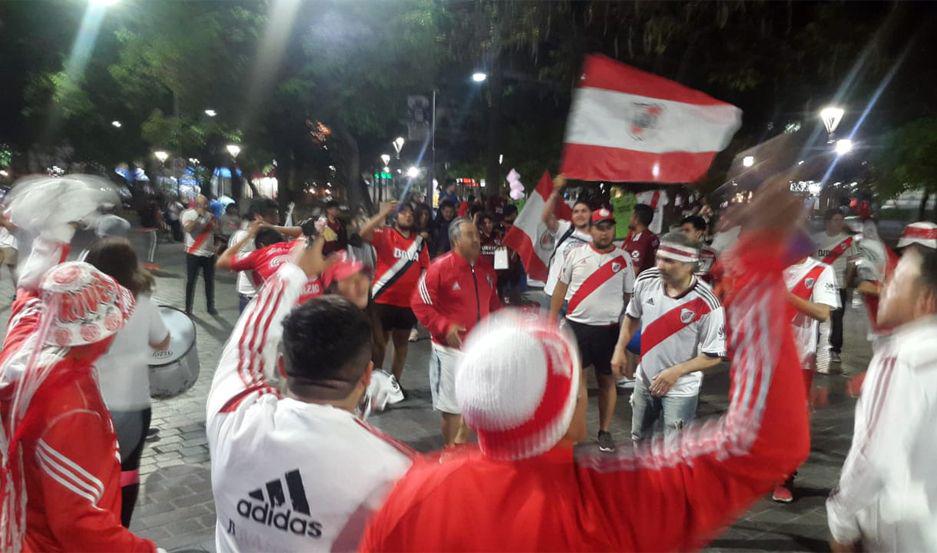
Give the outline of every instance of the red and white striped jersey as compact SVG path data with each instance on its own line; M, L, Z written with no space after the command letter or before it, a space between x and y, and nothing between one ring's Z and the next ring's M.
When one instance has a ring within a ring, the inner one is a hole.
M410 468L412 452L345 410L281 397L264 376L275 366L282 334L282 322L297 301L308 278L293 262L286 262L267 282L243 313L223 351L207 401L207 434L212 466L211 475L216 514L216 549L221 552L252 551L355 550L370 513L378 508L394 482Z
M723 308L710 287L695 277L689 289L678 297L670 297L666 293L659 269L653 268L642 272L636 280L633 294L626 311L627 316L641 321L641 360L637 372L638 378L642 378L648 387L655 376L662 371L680 363L687 361L701 353L716 357L725 357L726 347ZM690 397L698 394L702 379L702 372L694 372L681 377L666 395L672 397Z
M409 236L405 236L392 226L375 229L371 240L376 256L375 277L372 284L372 296L375 303L409 308L411 297L421 276L429 267L429 254L421 236L411 231Z
M210 213L200 216L196 209L188 209L181 214L180 221L184 225L194 221L198 222L198 230L193 232L185 232L185 247L186 253L197 256L204 257L210 257L215 254L214 249L213 233L214 229L214 218Z
M937 441L934 424L937 419L937 340L937 317L932 316L903 326L874 343L875 352L862 386L861 395L856 407L853 441L842 471L838 487L827 501L828 522L833 537L841 543L851 543L861 539L864 551L937 551L937 465L934 461Z
M566 318L577 323L592 325L613 325L619 322L624 306L624 296L633 292L635 276L630 255L619 247L615 247L609 252L599 252L591 243L577 248L570 249L566 254L559 278L561 282L568 284L566 298L569 302Z
M815 257L833 267L838 288L845 288L845 274L848 262L857 255L856 238L852 235L841 233L831 236L824 231L812 237L817 249Z
M808 257L801 263L790 266L784 270L784 278L787 289L809 302L826 305L835 310L839 307L839 296L833 269L829 265ZM812 356L816 354L819 336L818 332L819 322L805 314L797 311L791 321L794 340L805 368L811 366L808 362Z

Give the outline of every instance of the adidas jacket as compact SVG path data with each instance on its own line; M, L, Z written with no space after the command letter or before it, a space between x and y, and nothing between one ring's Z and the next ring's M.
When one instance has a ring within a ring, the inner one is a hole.
M429 330L433 342L447 347L446 335L451 325L456 324L466 329L459 337L463 339L481 319L500 307L501 303L497 291L497 278L492 266L480 258L473 267L465 259L452 250L432 261L428 269L421 277L411 299L411 307L419 322Z
M281 397L263 377L276 361L283 319L296 303L308 278L295 264L285 263L267 282L239 320L221 356L207 401L207 432L211 456L212 484L217 515L216 542L218 552L255 551L339 551L356 549L370 512L378 508L392 485L411 465L410 450L393 442L349 412Z
M874 344L874 355L862 385L861 396L857 404L852 442L838 485L827 502L828 523L833 538L842 543L861 542L864 551L903 551L912 552L937 551L937 464L935 460L937 441L934 425L937 419L937 316L932 315L900 327Z

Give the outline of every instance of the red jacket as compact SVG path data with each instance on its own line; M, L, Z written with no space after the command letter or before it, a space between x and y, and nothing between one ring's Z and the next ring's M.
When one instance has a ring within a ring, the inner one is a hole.
M809 453L809 433L798 356L785 315L786 297L778 256L763 256L764 246L752 247L741 278L747 280L728 312L749 339L733 340L739 346L732 369L733 394L728 414L717 420L691 426L672 438L656 437L653 442L636 450L624 449L615 457L599 453L574 454L572 447L561 445L538 457L517 461L495 461L476 451L446 459L418 462L394 488L380 512L371 521L360 546L361 551L679 551L700 548L798 466Z
M433 341L442 345L447 345L446 335L451 325L458 324L466 329L460 336L463 340L466 334L482 319L501 305L497 292L497 282L494 270L488 263L481 259L473 267L458 253L451 251L433 260L428 269L421 278L411 298L411 307L420 323L429 330Z
M93 371L93 362L107 350L110 342L106 340L92 345L71 348L34 394L20 428L21 436L17 455L21 458L27 500L25 552L92 551L109 552L156 551L153 542L136 536L121 525L121 496L118 446L110 415L101 397ZM28 337L38 331L42 306L34 291L20 289L17 300L13 303L9 329L0 354L0 365L15 356ZM0 389L0 411L6 431L10 414L12 386ZM37 238L38 247L48 246ZM11 363L26 363L25 358ZM59 252L67 250L59 245Z

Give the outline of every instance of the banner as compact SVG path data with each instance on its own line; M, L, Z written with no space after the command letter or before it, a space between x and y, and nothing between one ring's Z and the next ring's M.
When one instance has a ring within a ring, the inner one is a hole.
M574 96L567 126L561 172L568 178L589 181L679 183L695 182L706 174L716 153L724 149L741 124L741 109L664 78L637 69L600 55L590 55L585 59L583 75Z

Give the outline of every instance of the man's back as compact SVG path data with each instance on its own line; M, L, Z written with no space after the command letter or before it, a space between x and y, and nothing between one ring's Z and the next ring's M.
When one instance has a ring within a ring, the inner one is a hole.
M410 464L410 457L349 412L328 406L310 404L266 394L251 405L238 406L237 412L215 421L210 431L217 434L212 452L212 477L217 516L216 541L221 551L276 550L327 550L346 551L355 549L371 512L377 509L396 479L403 475Z

